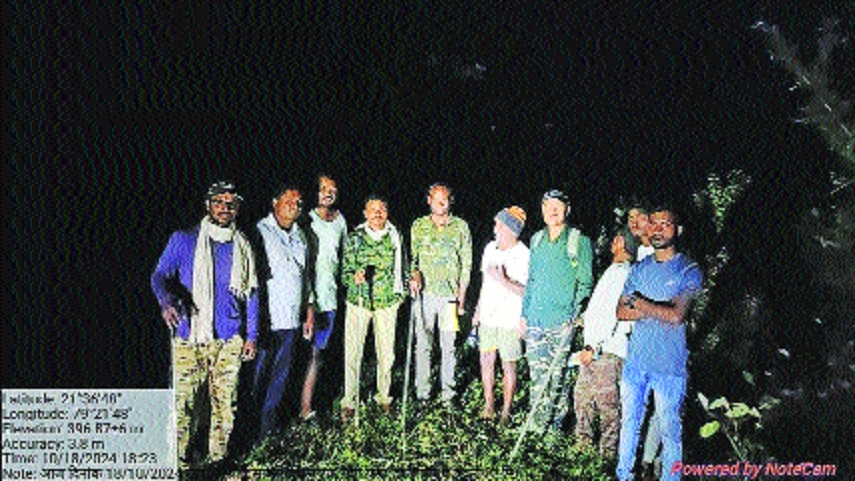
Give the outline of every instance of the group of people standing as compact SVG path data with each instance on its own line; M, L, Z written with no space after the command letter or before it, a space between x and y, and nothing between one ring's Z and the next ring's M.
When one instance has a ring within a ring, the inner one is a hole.
M342 422L349 423L358 412L360 371L367 332L372 322L377 363L376 401L383 413L392 411L391 383L398 310L409 294L415 344L415 393L419 405L431 399L431 356L435 336L440 338L439 400L452 405L457 394L455 342L465 308L473 260L471 235L467 222L451 213L453 190L440 182L428 187L426 198L431 213L414 220L407 239L388 219L388 203L381 196L369 195L364 204L364 222L349 232L344 216L335 206L338 194L336 180L322 174L318 179L318 203L305 223L299 222L303 205L300 188L283 184L273 195L271 212L245 235L234 225L242 200L234 185L223 181L212 185L205 196L206 215L194 229L173 233L151 279L165 321L173 333L173 379L176 403L179 464L185 467L197 391L207 383L211 406L208 460L224 459L234 424L241 362L254 361L251 396L258 440L277 430L278 410L286 389L297 340L301 336L312 344L300 400L300 420L308 421L315 417L312 400L324 354L336 322L340 287L344 288L344 392L341 402ZM525 354L530 371L532 408L530 428L540 433L560 430L570 407L570 369L580 368L574 395L577 441L594 445L596 417L600 416L599 448L603 455L618 459L618 478L630 479L635 460L635 450L650 390L657 410L650 424L661 434L664 467L681 458L681 407L686 387L686 356L684 315L702 280L698 266L675 249L680 222L670 207L631 210L627 226L616 233L611 246L613 262L594 287L591 240L567 223L571 203L561 190L549 190L540 198L544 228L533 234L528 248L520 239L528 215L518 205L504 208L494 216L494 238L485 248L479 266L483 279L472 323L477 328L484 399L481 417L509 425L517 377L516 364ZM584 350L570 356L572 325L584 325ZM495 407L495 363L501 357L503 403L499 414Z

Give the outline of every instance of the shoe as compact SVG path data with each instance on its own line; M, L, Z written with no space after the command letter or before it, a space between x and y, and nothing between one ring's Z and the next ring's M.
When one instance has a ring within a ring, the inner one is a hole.
M380 403L379 406L381 410L384 414L390 414L392 410L391 404L389 403Z
M355 415L355 410L356 409L347 407L342 409L342 424L349 424L353 419Z
M480 418L481 420L490 421L495 419L496 415L494 411L484 408L480 414Z

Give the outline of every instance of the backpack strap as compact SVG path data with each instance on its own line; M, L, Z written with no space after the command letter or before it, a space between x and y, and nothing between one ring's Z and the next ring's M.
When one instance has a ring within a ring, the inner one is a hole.
M568 257L572 260L577 259L579 239L582 233L576 228L572 228L568 234L567 247L567 251Z
M544 236L544 230L541 230L536 232L533 236L531 240L531 247L534 248L538 246L542 241Z
M576 228L572 228L568 234L567 245L567 255L572 260L577 259L578 255L578 245L581 234L580 230ZM535 248L542 242L545 235L546 230L540 230L533 235L531 241L531 248Z

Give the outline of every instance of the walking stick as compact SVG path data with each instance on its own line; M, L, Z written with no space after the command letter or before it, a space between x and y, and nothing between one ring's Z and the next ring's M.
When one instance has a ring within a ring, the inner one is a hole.
M525 436L530 428L535 413L540 404L545 393L550 383L552 374L557 366L562 362L567 362L566 358L560 354L565 348L565 346L572 342L576 327L575 323L571 323L569 331L561 337L559 344L558 355L554 357L546 374L546 381L541 387L526 418L522 431L518 437L517 441L511 454L511 460L515 459Z
M411 310L408 328L408 333L407 350L405 366L405 373L402 408L402 456L405 455L407 446L406 425L407 404L408 398L410 378L410 372L412 360L412 347L414 335L416 311L416 302L422 307L421 295L417 293L412 299Z

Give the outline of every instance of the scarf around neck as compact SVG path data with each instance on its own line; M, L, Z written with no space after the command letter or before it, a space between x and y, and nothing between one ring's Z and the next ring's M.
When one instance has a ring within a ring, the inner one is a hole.
M380 240L388 234L392 243L395 248L394 269L394 281L393 288L395 293L400 294L404 293L403 279L402 278L403 270L402 248L400 236L394 225L387 221L384 228L378 231L372 230L365 222L356 227L356 230L361 230L370 238L376 242Z
M197 344L212 341L214 337L214 266L212 241L222 243L233 243L232 261L229 288L229 292L243 302L258 286L254 260L251 248L245 236L237 230L233 222L229 227L221 227L214 224L207 215L201 222L194 253L193 268L193 286L192 293L194 302L197 309L191 316L191 326L190 341Z

